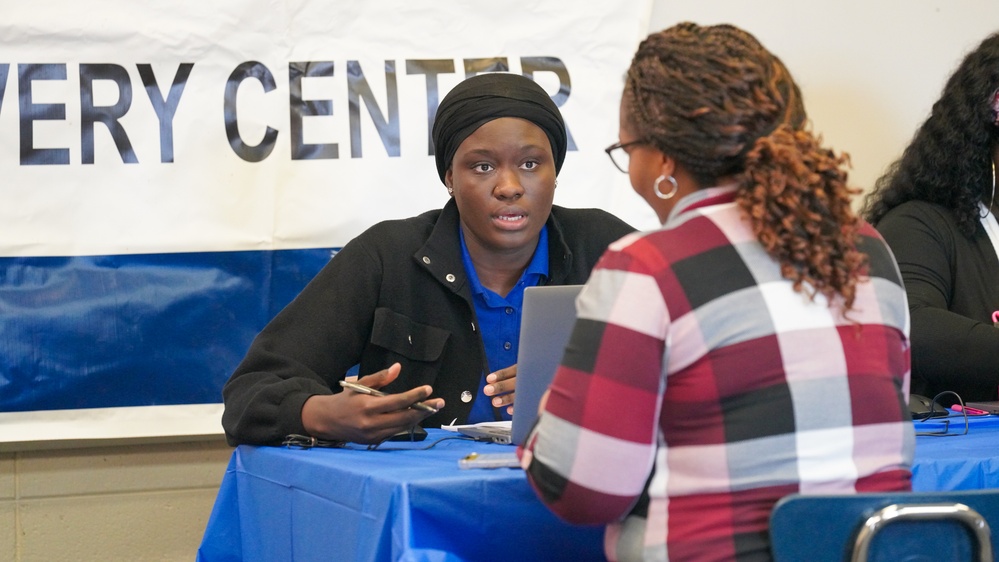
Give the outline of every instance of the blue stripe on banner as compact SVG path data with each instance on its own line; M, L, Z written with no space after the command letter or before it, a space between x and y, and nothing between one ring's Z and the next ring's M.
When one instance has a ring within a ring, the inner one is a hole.
M334 250L323 249L62 257L0 258L0 411L17 411L221 402L221 387L242 358L255 334L286 305L328 261Z

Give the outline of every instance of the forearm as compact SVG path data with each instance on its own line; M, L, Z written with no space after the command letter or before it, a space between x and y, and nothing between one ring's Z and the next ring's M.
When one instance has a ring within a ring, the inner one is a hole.
M347 289L356 285L345 284L346 269L353 269L359 276L364 269L349 255L336 258L284 309L255 338L243 360L223 388L224 411L223 424L230 442L270 444L281 441L289 433L306 433L301 417L303 404L311 395L330 395L340 389L334 383L360 360L361 347L371 323L371 300ZM360 287L370 292L368 283Z
M938 308L922 307L911 310L912 327L911 331L913 376L927 380L939 388L949 388L975 386L989 386L995 389L999 384L999 328Z
M323 385L300 379L280 380L268 373L255 372L242 374L231 379L222 390L225 404L222 421L229 443L235 445L244 443L269 445L278 444L290 433L307 434L301 418L302 406L309 397L315 394L327 394L331 391Z

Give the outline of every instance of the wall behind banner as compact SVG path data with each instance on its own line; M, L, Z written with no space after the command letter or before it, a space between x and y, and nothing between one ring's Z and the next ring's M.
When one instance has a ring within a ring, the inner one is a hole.
M650 21L650 33L684 20L702 24L731 23L749 31L784 61L800 85L815 130L822 134L828 146L851 155L853 170L849 178L853 185L867 191L893 160L897 159L919 125L926 119L946 80L965 54L990 34L999 31L999 3L991 0L845 0L823 3L770 0L746 2L735 0L714 0L703 2L684 0L655 0Z

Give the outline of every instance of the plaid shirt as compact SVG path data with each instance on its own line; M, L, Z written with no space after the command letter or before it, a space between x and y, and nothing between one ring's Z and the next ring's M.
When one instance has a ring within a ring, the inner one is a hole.
M776 500L790 493L838 493L909 490L915 437L905 404L909 382L909 319L904 289L892 255L873 228L864 223L859 248L869 256L868 277L858 285L854 308L843 318L839 304L795 292L742 218L731 187L704 189L681 200L661 230L630 235L609 246L577 301L578 320L561 365L556 374L544 412L521 453L527 475L543 500L561 518L581 524L609 524L604 547L610 560L744 560L768 555L768 516Z

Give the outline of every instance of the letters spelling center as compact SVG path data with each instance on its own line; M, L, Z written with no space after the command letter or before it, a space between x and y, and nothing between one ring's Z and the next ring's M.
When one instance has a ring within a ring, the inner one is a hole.
M79 64L80 90L80 152L82 164L95 164L94 130L97 122L106 127L123 163L139 163L127 131L120 121L128 112L133 102L133 86L128 70L120 64ZM399 96L397 81L396 61L386 60L384 64L386 112L379 104L358 61L346 61L351 158L362 158L360 105L362 101L389 157L401 156ZM70 148L36 148L33 125L37 121L66 120L66 105L59 103L36 103L31 95L34 81L67 81L67 63L17 64L17 88L20 136L20 165L69 165ZM293 160L336 159L340 157L338 143L309 144L304 141L303 123L306 117L333 116L332 100L303 99L303 78L334 76L334 63L330 61L289 62L289 141ZM261 162L271 154L279 138L279 130L268 125L260 141L254 144L240 136L236 97L240 86L250 78L258 81L266 94L278 88L273 72L261 62L247 61L238 65L229 76L225 85L222 117L228 142L234 153L247 162ZM164 97L151 64L136 64L143 87L159 122L160 163L174 162L173 123L195 63L180 63L173 78L168 94ZM427 153L433 156L433 147L429 135L440 97L438 76L456 73L455 61L448 59L408 59L404 61L406 75L424 75L426 84L427 118ZM572 93L568 68L558 57L520 57L522 74L533 79L538 72L555 73L560 85L551 99L561 108ZM508 72L507 57L460 59L465 76L488 72ZM117 86L118 100L112 105L95 105L94 83L107 80ZM0 111L2 111L11 64L0 65ZM570 133L567 150L577 150Z

